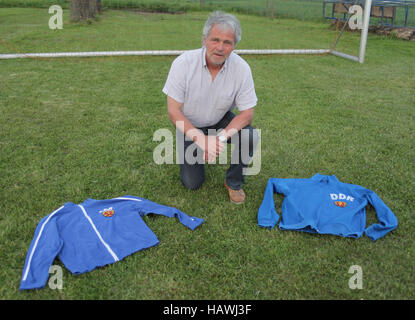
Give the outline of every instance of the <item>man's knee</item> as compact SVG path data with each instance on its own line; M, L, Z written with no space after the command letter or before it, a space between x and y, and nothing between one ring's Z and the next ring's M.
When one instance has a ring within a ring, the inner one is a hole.
M181 181L184 187L188 189L194 190L199 189L202 185L205 179L205 176L199 172L195 173L190 170L185 170L181 169L180 176Z
M181 178L182 185L186 188L192 190L196 190L200 188L203 184L204 181L202 180L196 181L193 179L191 179Z

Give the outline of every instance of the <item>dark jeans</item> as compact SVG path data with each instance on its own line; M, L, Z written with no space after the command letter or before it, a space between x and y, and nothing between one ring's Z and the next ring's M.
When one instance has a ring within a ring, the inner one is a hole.
M227 143L235 143L235 148L231 156L231 164L226 173L226 184L232 189L237 190L241 189L242 185L245 180L245 176L243 173L244 168L246 168L251 160L256 147L259 141L258 132L251 126L247 126L243 129L245 133L241 134L242 130L238 132L239 139L230 138ZM189 189L197 189L201 187L205 179L205 163L202 150L191 141L184 139L184 150L179 150L179 156L181 160L180 169L180 176L182 184ZM217 130L224 129L232 120L236 116L231 112L227 112L223 118L215 125L209 127L197 128L200 130L206 135L211 134L216 134ZM198 158L195 164L189 164L184 155L190 146L192 146L193 152L193 159ZM248 157L242 151L242 146L249 146ZM214 129L210 133L208 129Z

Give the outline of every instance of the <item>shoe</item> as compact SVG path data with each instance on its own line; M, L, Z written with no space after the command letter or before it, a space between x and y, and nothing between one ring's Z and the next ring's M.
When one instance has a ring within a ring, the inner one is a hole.
M246 197L244 192L242 189L236 190L231 189L227 184L225 179L225 181L224 184L229 193L230 201L236 204L240 204L244 203Z

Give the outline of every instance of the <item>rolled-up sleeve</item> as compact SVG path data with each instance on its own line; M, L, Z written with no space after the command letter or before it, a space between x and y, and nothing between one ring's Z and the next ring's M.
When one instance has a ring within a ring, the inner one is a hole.
M252 78L252 73L250 67L246 63L246 67L243 74L245 75L240 89L235 99L235 104L239 111L243 111L251 108L256 106L258 100L256 95L253 77Z

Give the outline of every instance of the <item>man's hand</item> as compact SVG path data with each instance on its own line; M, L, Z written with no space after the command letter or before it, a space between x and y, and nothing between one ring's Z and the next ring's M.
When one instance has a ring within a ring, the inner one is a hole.
M224 151L226 147L225 143L220 142L218 136L207 136L205 135L203 139L198 139L194 142L204 151L204 157L205 161L210 162L215 162L216 159L219 154Z

